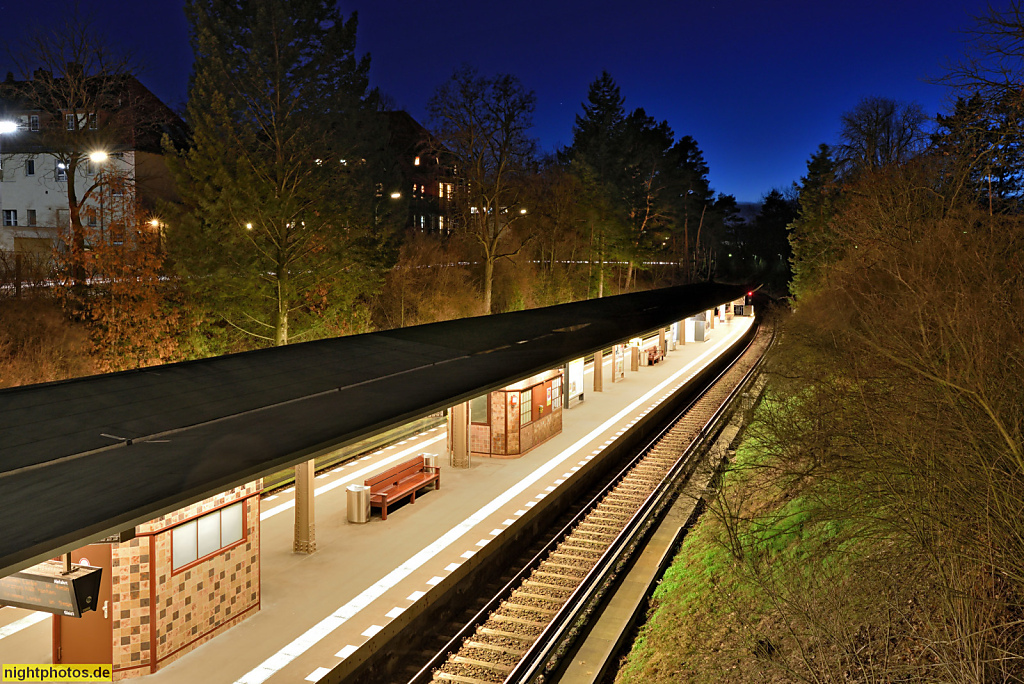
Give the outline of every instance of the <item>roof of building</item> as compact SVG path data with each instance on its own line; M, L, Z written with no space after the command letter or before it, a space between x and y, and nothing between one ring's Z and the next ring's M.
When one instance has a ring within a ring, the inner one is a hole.
M348 337L343 337L144 369L0 391L0 559L1 576L241 484L555 366L742 296L740 287L703 283L498 315L471 318Z
M32 79L16 80L10 72L0 84L0 118L23 115L39 114L42 131L23 131L23 135L8 136L4 141L5 153L49 153L53 144L64 146L69 144L61 115L64 110L99 110L101 116L109 117L111 127L79 132L89 141L120 149L162 153L162 139L165 134L180 148L187 143L187 128L182 119L134 76L129 74L84 77L81 83L71 81L75 76L55 76L44 70L37 70ZM91 82L97 83L94 93L85 87ZM47 137L46 126L54 127ZM112 134L117 140L109 139Z

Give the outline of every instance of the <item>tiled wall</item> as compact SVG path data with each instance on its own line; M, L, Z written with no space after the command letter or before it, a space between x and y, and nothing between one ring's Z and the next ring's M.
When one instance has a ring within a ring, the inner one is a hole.
M184 508L139 526L136 539L113 547L112 596L115 679L141 675L170 663L257 611L260 599L259 498L260 485L257 481ZM173 526L240 499L246 500L246 539L211 558L177 573L172 572L171 539ZM156 668L152 668L154 648Z

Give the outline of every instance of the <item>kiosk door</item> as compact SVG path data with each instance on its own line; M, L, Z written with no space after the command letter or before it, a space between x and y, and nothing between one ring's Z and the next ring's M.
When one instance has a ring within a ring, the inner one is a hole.
M53 616L53 638L52 655L53 663L84 664L89 663L112 664L111 577L112 568L111 545L102 543L86 546L71 553L73 564L102 568L102 574L96 611L85 612L80 618L57 615Z

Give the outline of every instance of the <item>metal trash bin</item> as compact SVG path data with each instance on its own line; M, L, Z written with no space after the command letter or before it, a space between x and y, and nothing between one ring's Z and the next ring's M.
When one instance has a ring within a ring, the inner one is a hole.
M356 484L352 484L347 487L347 521L353 523L365 523L369 521L370 515L370 488L364 485Z
M423 458L424 467L436 468L438 466L437 462L438 456L435 454L427 454L422 454ZM433 482L429 484L432 489L436 489L437 485L437 482Z

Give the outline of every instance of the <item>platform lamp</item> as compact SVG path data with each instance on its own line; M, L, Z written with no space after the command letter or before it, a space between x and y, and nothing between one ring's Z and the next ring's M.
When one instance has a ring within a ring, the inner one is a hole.
M5 120L0 120L0 143L2 143L3 135L13 133L17 131L18 127L17 122ZM3 168L2 153L2 144L0 144L0 179L2 179ZM3 215L2 210L2 188L0 188L0 219Z

